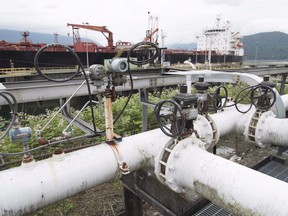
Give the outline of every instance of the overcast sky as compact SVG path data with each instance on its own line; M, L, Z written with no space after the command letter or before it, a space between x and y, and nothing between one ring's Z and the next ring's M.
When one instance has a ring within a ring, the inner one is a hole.
M143 40L148 24L148 10L154 18L158 16L158 26L167 36L165 39L165 44L175 43L176 42L185 43L196 42L195 38L197 34L201 33L204 28L215 25L215 19L219 13L223 21L229 20L232 24L236 31L240 31L242 35L248 35L266 31L280 31L288 33L288 0L176 0L76 0L7 0L1 1L0 24L0 29L9 29L22 31L27 30L31 32L55 33L66 35L72 32L71 27L67 27L67 23L73 23L80 24L87 21L90 25L105 26L114 33L114 41L130 41L135 43ZM80 35L86 38L86 32L88 37L103 44L108 44L101 33L97 33L90 31L80 30Z

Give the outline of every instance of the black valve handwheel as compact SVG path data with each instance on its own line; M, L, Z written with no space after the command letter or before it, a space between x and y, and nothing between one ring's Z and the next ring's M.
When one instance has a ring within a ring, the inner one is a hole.
M251 101L251 103L257 108L261 110L267 110L269 109L275 104L276 100L276 94L274 90L270 87L265 85L260 85L256 87L251 91L251 97L250 95Z
M156 106L154 112L158 123L160 128L164 134L170 137L177 138L183 131L185 127L185 117L179 104L176 102L172 100L166 100L159 102Z

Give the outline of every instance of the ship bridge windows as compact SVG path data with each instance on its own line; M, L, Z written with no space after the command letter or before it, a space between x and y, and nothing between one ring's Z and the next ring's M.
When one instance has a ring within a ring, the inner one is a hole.
M212 29L210 30L206 30L205 33L209 33L218 32L225 32L225 29Z

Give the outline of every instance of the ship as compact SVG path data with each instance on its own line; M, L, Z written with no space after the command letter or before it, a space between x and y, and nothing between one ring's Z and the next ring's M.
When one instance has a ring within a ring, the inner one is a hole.
M235 31L230 21L227 21L221 24L221 18L219 14L216 18L215 25L209 28L205 28L201 33L196 36L196 41L197 41L195 50L189 50L169 49L165 51L165 60L172 63L181 63L187 60L195 64L200 63L215 63L224 65L230 63L239 63L243 62L244 55L244 51L243 46L242 37L239 31Z
M197 36L197 48L193 50L167 49L162 45L162 53L160 57L162 62L168 62L171 64L182 63L187 60L195 64L213 63L224 64L236 62L242 62L244 54L243 47L242 38L239 32L234 32L230 23L228 21L222 25L218 16L214 27L204 29L202 33ZM67 26L72 27L73 37L73 45L70 46L77 54L83 65L89 66L89 64L104 64L104 60L116 57L126 57L129 49L133 45L129 42L118 41L114 45L113 34L106 26L95 26L87 24L72 24L68 23ZM45 43L34 43L28 39L29 32L25 30L22 34L22 39L17 43L11 43L0 39L0 68L29 68L34 67L34 58L38 50L45 46ZM75 60L62 46L56 46L45 50L41 57L45 61L41 63L43 67L70 67L76 64ZM102 46L90 41L82 41L80 37L79 29L83 29L101 32L107 40L108 46ZM158 26L154 26L146 31L146 36L142 41L149 41L158 44ZM57 34L55 34L55 42L57 45Z

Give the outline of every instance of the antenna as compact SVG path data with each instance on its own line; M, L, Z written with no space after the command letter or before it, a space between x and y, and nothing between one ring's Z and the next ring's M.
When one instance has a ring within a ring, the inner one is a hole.
M167 35L163 30L162 28L161 30L161 36L162 42L161 46L164 47L165 43L164 42L166 36L167 38Z
M52 34L54 35L54 43L59 43L58 40L58 35L60 34L57 33Z

